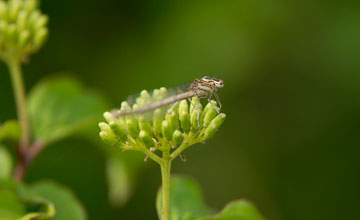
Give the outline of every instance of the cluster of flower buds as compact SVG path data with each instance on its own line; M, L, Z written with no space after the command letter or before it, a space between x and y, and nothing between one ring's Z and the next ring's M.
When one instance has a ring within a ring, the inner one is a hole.
M136 114L118 117L117 119L112 112L105 112L104 117L107 122L103 122L99 123L100 130L100 136L103 141L111 145L119 146L124 150L136 150L143 151L144 148L153 151L157 150L164 151L169 151L173 149L182 147L184 149L196 143L202 143L212 137L217 131L224 121L226 116L222 113L218 114L219 108L215 101L208 102L204 109L198 98L194 97L190 103L186 100L179 101L179 103L156 109L156 110L142 114ZM128 112L147 105L155 101L160 101L165 98L167 92L166 88L160 88L153 91L152 96L145 90L140 93L140 96L136 99L136 103L131 106L126 102L122 102L119 112Z
M39 8L39 4L38 0L7 0L9 1L0 0L0 57L3 59L8 59L14 57L22 59L31 54L36 52L44 43L47 37L48 33L47 25L48 21L48 16L42 14Z

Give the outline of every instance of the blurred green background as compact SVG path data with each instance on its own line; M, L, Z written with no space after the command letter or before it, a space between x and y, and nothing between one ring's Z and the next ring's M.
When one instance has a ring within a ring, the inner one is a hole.
M117 107L128 95L144 89L154 89L162 86L171 87L205 75L215 76L224 79L225 87L218 91L227 117L223 126L214 138L205 145L196 145L185 152L188 159L186 163L176 160L173 164L173 173L187 174L195 178L203 188L206 201L213 208L220 209L229 201L240 198L245 198L253 202L268 219L291 220L316 219L360 219L360 180L359 176L360 158L360 3L355 1L288 1L282 0L260 1L215 0L199 1L108 0L98 1L73 0L51 1L43 0L41 7L44 13L49 15L50 38L44 48L37 54L31 57L31 62L24 66L26 86L28 90L42 78L60 72L68 72L89 87L100 92L110 100L112 107ZM160 182L160 170L154 162L147 162L137 178L134 194L122 208L112 207L108 201L108 190L105 174L105 159L98 146L91 141L76 136L48 147L32 165L26 180L30 182L46 178L54 179L71 188L85 206L90 219L156 219L155 198ZM0 64L0 98L1 102L0 121L16 117L11 85L6 65ZM140 153L126 152L138 160L144 159ZM96 140L97 129L94 134Z

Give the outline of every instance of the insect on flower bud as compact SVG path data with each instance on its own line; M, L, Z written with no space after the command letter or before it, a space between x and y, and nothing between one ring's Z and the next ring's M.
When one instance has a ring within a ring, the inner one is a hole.
M205 140L212 138L224 121L226 117L227 116L223 113L221 113L212 120L209 125L206 129L204 133L204 136Z

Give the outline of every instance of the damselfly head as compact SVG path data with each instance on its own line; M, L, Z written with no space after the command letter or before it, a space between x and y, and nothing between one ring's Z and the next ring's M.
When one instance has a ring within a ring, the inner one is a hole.
M201 79L204 81L209 83L213 83L216 87L217 88L221 88L225 85L224 84L223 80L210 77L206 76L205 76Z

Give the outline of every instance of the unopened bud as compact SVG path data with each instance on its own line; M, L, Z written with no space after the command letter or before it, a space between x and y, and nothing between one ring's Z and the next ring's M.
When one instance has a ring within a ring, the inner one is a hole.
M18 44L20 48L24 48L30 40L30 32L28 30L25 30L21 31L19 36L18 43Z
M133 138L137 138L139 133L138 123L133 119L130 118L126 120L126 127L129 133Z
M125 130L121 124L119 120L114 120L109 122L109 125L111 129L118 138L124 143L127 139L127 135Z
M212 120L209 125L206 129L204 133L204 136L205 140L212 138L224 121L226 117L227 116L223 113L221 113Z
M41 47L45 41L48 35L48 29L46 28L40 28L40 29L36 31L34 39L34 43L37 48Z
M217 113L216 109L211 105L212 106L208 108L206 112L205 113L205 109L204 112L203 127L206 128L215 117L216 117Z
M190 123L190 118L188 104L187 100L183 100L180 102L179 109L179 117L181 124L181 126L186 133L188 133L190 129L191 124Z
M115 135L112 134L105 131L101 131L99 134L101 139L103 139L101 140L107 144L114 146L117 142Z
M154 145L154 141L150 135L145 131L141 130L139 134L139 137L141 141L145 144L145 146L149 148L153 146Z
M180 146L182 143L184 139L184 138L183 134L178 130L175 130L173 134L173 138L172 139L175 146Z
M167 120L163 120L162 125L162 133L165 138L169 141L172 139L173 130L171 125Z

